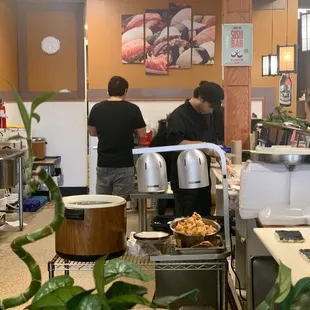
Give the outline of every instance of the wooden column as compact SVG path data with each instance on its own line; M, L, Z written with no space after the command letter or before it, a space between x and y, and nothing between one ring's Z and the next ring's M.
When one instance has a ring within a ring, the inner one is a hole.
M231 145L231 140L242 140L244 149L249 147L249 137L251 129L251 67L225 67L224 70L225 112L225 145ZM252 23L252 0L222 0L222 24L239 23Z

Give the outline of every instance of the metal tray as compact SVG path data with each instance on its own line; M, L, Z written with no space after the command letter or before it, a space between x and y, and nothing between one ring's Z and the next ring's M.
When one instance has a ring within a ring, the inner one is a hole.
M176 254L183 255L188 255L211 254L215 254L220 253L225 251L225 248L222 236L218 235L216 235L215 238L220 240L222 245L223 246L218 247L206 248L183 248L175 247Z

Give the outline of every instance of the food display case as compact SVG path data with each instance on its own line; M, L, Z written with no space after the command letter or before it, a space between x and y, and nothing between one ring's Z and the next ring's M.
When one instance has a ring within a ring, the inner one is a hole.
M310 148L310 130L304 129L297 125L290 123L275 123L263 122L259 134L258 142L260 146L269 147L275 145L290 145L298 147L303 147Z

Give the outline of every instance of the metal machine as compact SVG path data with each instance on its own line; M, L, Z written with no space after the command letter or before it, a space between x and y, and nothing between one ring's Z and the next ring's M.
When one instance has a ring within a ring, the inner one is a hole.
M309 212L308 203L310 199L310 148L294 148L287 146L274 146L272 147L258 147L255 151L251 152L251 161L247 162L241 173L241 189L239 199L239 214L240 218L237 222L237 231L243 231L239 227L244 227L243 243L246 249L246 279L247 301L247 310L255 309L260 301L256 294L252 289L254 285L253 270L253 266L258 265L263 265L262 259L258 264L256 258L270 255L254 233L252 229L263 224L267 225L268 223L279 226L284 225L296 225L296 223L308 223ZM237 261L240 256L240 249L238 252L238 239L237 241ZM242 246L239 242L239 248Z
M164 158L160 154L156 153L152 153L148 154L144 154L138 158L136 165L137 176L138 182L138 188L139 192L153 192L166 191L168 188L167 173L166 164Z
M209 182L208 165L206 157L201 150L187 150L180 153L178 157L177 163L178 171L179 187L183 189L191 189L200 188L204 187L209 186Z

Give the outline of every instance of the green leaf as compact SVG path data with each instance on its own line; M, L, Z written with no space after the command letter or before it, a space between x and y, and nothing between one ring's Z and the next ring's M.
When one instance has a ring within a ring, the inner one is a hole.
M39 124L40 120L40 116L36 113L32 113L32 118L36 119L36 120Z
M31 133L31 126L30 117L26 109L25 105L18 92L14 85L7 81L7 82L10 86L11 87L15 97L18 107L23 123L27 133L27 135L30 135Z
M76 310L99 310L103 309L101 305L101 300L99 296L100 295L94 294L96 295L90 295L84 298L80 303L77 308L73 309Z
M266 303L268 302L264 301L260 304L259 304L258 308L257 306L255 310L270 310L270 305Z
M289 309L310 309L310 278L308 277L302 279L298 281L294 287L292 289L290 293L286 299L283 304L283 308L284 310ZM309 308L297 308L299 307L303 307L301 306L305 305Z
M309 310L310 308L310 296L309 292L302 294L291 306L290 304L289 310Z
M279 304L283 302L289 294L291 290L292 285L291 284L291 269L284 265L285 264L280 263L279 270L279 272L276 283L280 284L279 285L279 292L276 298L275 299L275 303Z
M145 298L141 296L133 295L121 295L123 296L118 296L111 298L113 299L108 300L108 304L109 304L111 310L125 310L133 308L136 305L143 305L154 309L154 305Z
M83 300L88 296L95 290L93 289L81 293L73 297L67 302L66 306L66 310L76 310L78 306L81 302Z
M105 281L104 275L105 271L106 257L102 257L96 261L94 266L93 273L95 281L95 285L97 290L99 294L99 296L103 297L105 293L104 291Z
M44 296L37 301L28 306L26 309L43 309L51 307L65 307L67 302L73 297L83 292L84 290L83 288L75 286L70 286L68 287L61 287L50 293L49 294Z
M147 282L153 280L153 278L155 277L144 274L140 268L136 265L129 261L121 259L113 259L106 263L105 266L104 272L105 284L112 282L118 278L123 277L140 280L140 281Z
M191 291L186 293L179 296L169 296L155 299L152 303L156 306L167 308L172 304L179 301L186 299L194 300L195 301L197 300L197 296L199 292L198 290L193 290Z
M117 296L126 295L132 295L143 296L147 294L147 290L145 287L128 283L122 281L118 281L118 282L113 283L111 287L109 289L106 294L106 296L108 300L113 298Z
M48 92L37 98L32 102L31 109L31 115L35 111L38 106L45 102L49 100L59 93L59 91L50 91L52 92Z
M44 283L35 295L32 301L33 304L44 296L49 294L59 288L73 286L74 282L73 278L72 278L69 276L57 276Z

